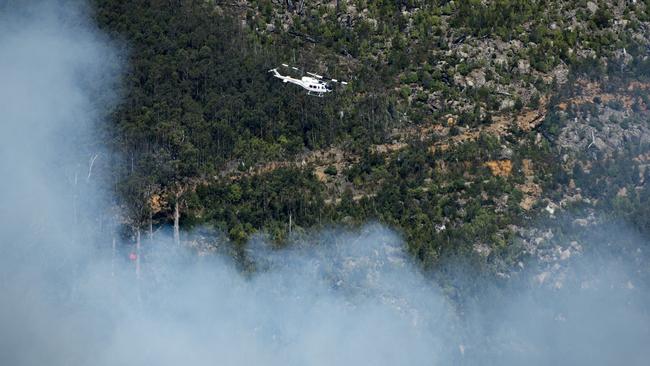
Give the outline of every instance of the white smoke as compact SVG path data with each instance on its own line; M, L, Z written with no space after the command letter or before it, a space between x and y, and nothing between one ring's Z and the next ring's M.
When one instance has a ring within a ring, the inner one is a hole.
M252 365L369 365L604 364L646 364L650 356L649 303L644 286L623 286L636 276L625 263L587 261L571 275L576 280L560 289L537 289L525 278L519 286L499 286L461 307L449 301L446 292L413 265L404 253L400 236L376 224L351 232L328 230L315 234L287 250L273 250L261 240L250 243L249 254L257 270L246 276L225 257L197 257L173 246L165 237L150 243L141 278L136 279L129 259L122 258L112 267L110 249L113 233L101 228L104 198L95 180L101 172L89 178L89 159L100 153L95 169L101 169L103 156L97 126L113 101L118 58L109 41L88 21L85 11L74 3L44 2L0 6L0 262L0 365ZM638 238L640 245L647 249L647 239ZM466 276L463 281L480 281Z

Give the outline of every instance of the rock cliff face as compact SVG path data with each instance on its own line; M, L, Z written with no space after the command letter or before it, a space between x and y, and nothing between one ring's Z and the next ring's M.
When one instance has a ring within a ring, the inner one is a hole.
M396 73L393 86L400 92L398 102L406 117L391 133L389 143L377 145L375 151L391 160L418 141L431 144L430 151L444 161L444 153L487 135L495 136L501 147L494 160L484 159L483 164L494 176L516 181L516 187L523 195L519 204L526 214L554 219L577 206L585 208L571 221L580 228L601 224L602 193L583 186L592 166L599 166L590 179L620 199L637 198L644 189L650 133L647 93L650 85L644 82L647 72L649 39L645 30L650 26L648 6L641 2L573 2L555 1L545 4L543 11L534 5L515 9L523 13L508 19L514 28L505 32L498 20L491 24L489 12L494 10L492 2L472 4L478 8L472 15L485 18L485 28L474 26L459 13L465 2L452 6L448 3L406 2L394 9L393 17L398 19L399 34L388 38L385 29L392 25L380 11L363 1L317 1L306 4L275 3L267 17L270 23L281 24L283 31L300 28L303 35L308 33L305 23L334 24L353 34L365 28L369 54L350 55L341 45L338 56L354 73L364 62L391 63L389 54L397 48L404 49L409 59ZM549 283L549 276L571 257L583 251L582 244L574 240L556 241L552 229L526 229L515 226L513 232L525 242L525 252L548 264L539 277L539 283ZM560 171L553 174L567 177L565 183L552 188L544 183L545 163L522 157L520 152L529 145L550 148ZM602 167L625 160L631 172L624 181L611 175ZM490 246L477 242L473 247L477 254L487 258L492 252ZM330 178L331 192L337 192L334 186L346 186L346 178L336 175ZM505 207L513 197L495 198L496 208ZM359 198L373 193L351 183ZM309 34L314 41L327 43L326 34ZM327 64L317 64L321 71L327 71ZM424 46L424 59L416 50ZM466 200L459 197L457 203L463 206Z

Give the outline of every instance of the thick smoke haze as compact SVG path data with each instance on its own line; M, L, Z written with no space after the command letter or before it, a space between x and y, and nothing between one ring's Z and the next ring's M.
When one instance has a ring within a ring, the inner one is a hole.
M86 9L77 3L44 2L0 5L0 255L0 365L492 365L576 365L647 364L650 356L650 321L647 285L638 281L637 264L601 257L597 260L584 257L574 260L561 286L538 286L534 272L508 286L498 286L462 308L410 261L398 234L375 223L352 232L332 229L313 234L286 250L275 250L261 239L251 241L247 253L257 268L253 274L243 274L226 256L198 256L174 246L169 238L160 237L149 243L140 280L135 277L133 265L121 253L114 262L110 250L114 233L103 222L110 199L100 179L107 156L97 138L103 115L119 101L114 92L120 67L114 47L89 20ZM631 237L617 227L632 245L647 251L647 238ZM89 161L98 155L93 172Z

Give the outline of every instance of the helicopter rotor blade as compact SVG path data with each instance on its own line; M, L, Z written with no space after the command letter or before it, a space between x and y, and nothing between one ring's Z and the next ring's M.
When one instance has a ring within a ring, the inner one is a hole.
M321 76L319 75L322 79L336 83L343 84L343 85L347 85L348 83L344 81L332 78L330 78L325 76Z
M282 63L281 66L290 69L292 69L302 74L306 74L318 79L325 81L320 83L322 83L328 85L332 83L334 83L342 85L346 85L350 84L348 82L336 79L310 72L306 72L301 69L294 66L291 66L285 63ZM269 70L269 73L270 72L277 69L271 69L273 70Z
M285 63L282 63L281 65L286 68L291 69L300 73L305 73L301 69L294 66L291 66Z
M343 85L347 85L348 83L349 82L343 81L336 79L324 77L322 78L331 82Z

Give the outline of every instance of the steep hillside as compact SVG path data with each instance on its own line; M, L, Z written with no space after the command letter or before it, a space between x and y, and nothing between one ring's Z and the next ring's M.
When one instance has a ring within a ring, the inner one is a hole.
M115 112L108 131L122 164L114 174L127 214L122 221L134 232L169 224L202 230L194 239L208 245L226 232L238 253L253 233L265 233L279 245L308 228L341 224L354 225L375 220L399 229L409 244L409 249L425 268L437 269L451 258L466 262L481 273L505 277L522 269L530 257L548 259L549 268L585 246L580 236L602 220L622 220L646 236L650 225L649 193L650 127L648 92L650 85L650 1L526 1L522 0L398 1L132 1L96 0L96 20L123 44L130 67L123 83L124 103ZM309 97L298 88L274 80L266 70L284 63L351 81L348 87L324 98ZM572 227L570 238L556 232L567 225Z

